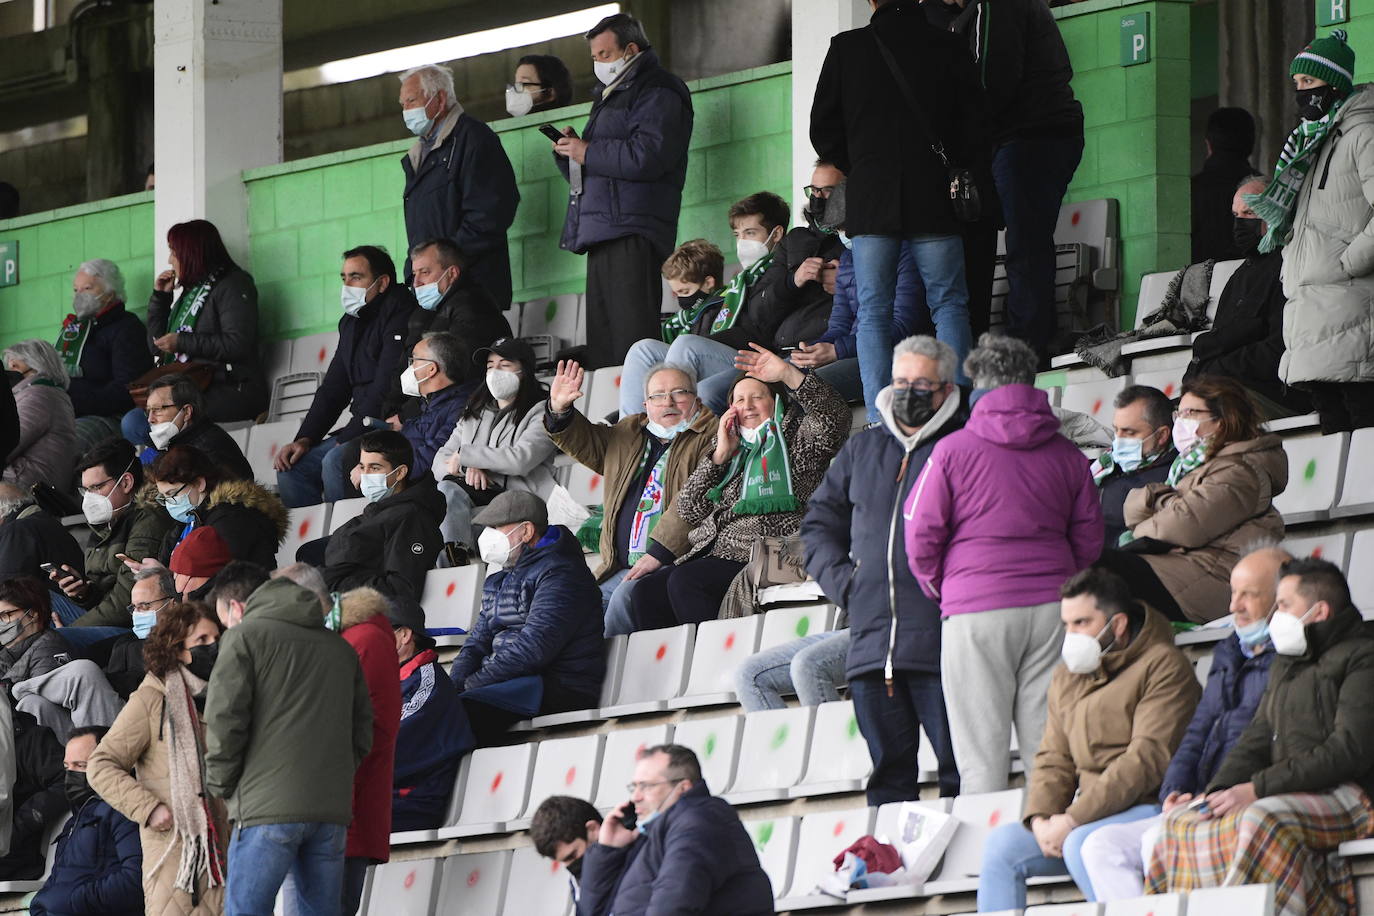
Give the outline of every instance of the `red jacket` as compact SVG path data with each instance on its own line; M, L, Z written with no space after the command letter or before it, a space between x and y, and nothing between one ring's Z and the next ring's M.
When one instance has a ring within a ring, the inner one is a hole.
M353 819L347 834L346 856L366 858L381 863L389 860L393 772L401 703L396 645L392 629L381 608L385 599L375 592L376 598L354 594L343 606L343 636L357 653L369 691L374 713L372 749L355 772L353 787Z

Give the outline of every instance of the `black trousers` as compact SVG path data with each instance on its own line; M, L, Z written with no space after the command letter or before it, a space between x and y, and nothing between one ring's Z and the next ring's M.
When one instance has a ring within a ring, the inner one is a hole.
M657 250L649 240L640 236L628 236L594 245L587 253L586 325L589 369L622 365L627 351L632 344L641 339L659 339L662 296L661 266L668 253Z
M895 671L890 695L882 673L874 671L850 680L850 695L860 730L869 748L874 765L867 788L867 803L875 807L889 802L919 799L919 778L918 755L922 725L931 742L938 762L938 781L940 797L956 797L959 793L960 780L952 747L940 673Z
M1305 383L1313 405L1319 416L1320 429L1323 434L1347 431L1374 426L1374 383L1369 382L1347 383Z
M504 736L511 726L529 717L525 715L465 697L460 697L478 747L488 747L501 743ZM541 676L544 684L543 697L537 715L547 715L581 709L591 709L599 705L600 697L571 692L564 688L553 678Z
M721 603L732 581L744 567L744 563L708 556L691 559L680 565L666 567L640 579L631 593L630 615L636 631L663 628L715 619L719 616Z
M1149 605L1172 621L1191 622L1184 613L1143 555L1114 548L1106 548L1098 563L1125 579L1133 597Z

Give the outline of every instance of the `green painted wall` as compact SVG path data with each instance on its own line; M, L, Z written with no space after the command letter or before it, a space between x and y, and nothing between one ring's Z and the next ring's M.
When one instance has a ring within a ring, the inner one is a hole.
M1325 35L1335 28L1345 29L1349 34L1349 43L1356 51L1356 63L1355 80L1357 84L1374 81L1374 55L1370 49L1374 49L1374 0L1347 0L1346 5L1351 14L1349 22L1328 28L1318 27L1317 34ZM1318 11L1318 22L1321 17L1322 0L1316 0ZM1304 41L1294 41L1294 51L1299 50ZM1285 61L1282 73L1286 79L1288 61ZM1325 5L1330 6L1330 0L1325 0Z
M334 328L338 318L338 273L340 253L353 244L384 244L400 263L406 246L401 201L403 175L399 160L411 143L399 141L246 171L253 270L260 291L264 335L289 338ZM678 238L707 237L731 253L734 245L725 215L730 203L758 190L770 190L790 199L790 62L690 83L696 115ZM534 128L547 121L581 127L591 106L581 105L493 123L515 169L522 199L509 237L516 302L585 289L585 259L558 247L567 200L567 185L554 165L548 141Z
M1133 3L1116 0L1087 0L1054 9L1075 69L1073 88L1085 111L1085 153L1067 196L1070 201L1111 197L1120 201L1123 326L1132 327L1141 275L1186 264L1190 253L1189 141L1190 76L1189 0L1155 0ZM1150 13L1150 62L1127 67L1121 66L1121 17L1140 12Z
M118 262L126 279L128 300L135 311L143 314L157 266L154 262L154 237L153 192L141 193L0 221L0 241L18 240L20 285L0 289L0 345L36 337L55 342L60 323L70 310L73 272L83 261L101 256Z

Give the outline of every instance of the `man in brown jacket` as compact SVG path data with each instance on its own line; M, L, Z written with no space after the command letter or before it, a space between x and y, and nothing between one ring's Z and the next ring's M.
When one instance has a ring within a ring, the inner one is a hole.
M1072 576L1061 588L1061 616L1066 628L1061 664L1052 675L1046 728L1029 777L1023 822L999 827L986 842L978 896L979 912L1025 907L1027 878L1070 874L1089 902L1096 899L1081 858L1081 845L1096 828L1157 815L1157 793L1166 768L1184 733L1202 691L1190 664L1173 644L1171 626L1161 614L1134 600L1122 578L1095 566Z
M595 572L602 593L606 637L630 633L629 597L634 582L689 550L688 527L674 510L674 500L712 442L718 419L699 399L692 370L664 363L651 369L645 379L644 412L624 417L614 426L595 425L571 405L582 396L583 369L576 362L561 362L551 386L544 419L545 429L561 450L603 478L604 510L599 546L600 563Z

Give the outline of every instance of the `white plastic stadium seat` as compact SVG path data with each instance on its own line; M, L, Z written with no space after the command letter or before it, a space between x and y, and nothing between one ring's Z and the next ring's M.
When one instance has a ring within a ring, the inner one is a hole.
M848 700L821 703L816 709L805 773L800 784L790 789L788 794L794 798L816 795L862 791L872 770L872 763L867 744L859 729L852 702Z
M264 377L270 385L276 378L292 373L291 363L294 340L286 339L262 344L263 364Z
M1141 328L1144 317L1158 309L1163 302L1170 283L1177 272L1176 270L1151 273L1142 276L1137 303L1135 318L1135 328Z
M439 860L431 858L409 861L392 861L375 866L368 908L368 916L426 916L433 912L433 898L436 887Z
M430 570L426 573L424 589L421 598L421 605L425 612L426 628L440 646L459 645L475 623L481 604L485 565L479 562L460 567Z
M536 717L529 722L531 728L543 728L557 725L596 721L602 719L600 708L610 706L614 701L623 672L626 652L628 644L628 636L621 634L605 641L606 651L606 673L603 679L598 709L577 710Z
M444 818L441 823L441 827L452 827L457 824L463 800L463 790L471 760L471 754L462 759L449 799ZM438 839L438 828L393 832L390 836L390 845L401 846L410 844L432 842Z
M255 478L258 482L272 489L276 488L276 473L272 463L280 449L294 441L299 422L294 419L256 425L250 428L248 446L244 454L254 472Z
M1184 916L1186 903L1184 894L1171 893L1139 897L1109 902L1105 908L1105 916ZM1213 916L1213 914L1203 914L1203 916Z
M960 822L938 870L924 887L927 894L966 892L976 890L981 870L983 847L988 834L999 825L1018 823L1024 798L1024 789L1017 788L994 793L958 796L954 801L951 812Z
M668 708L682 708L736 703L734 679L736 669L757 650L761 620L758 614L743 617L703 621L697 625L696 639L688 682L684 695L668 702Z
M600 710L602 717L609 718L661 711L667 708L667 701L682 694L685 687L694 645L695 625L687 624L676 627L639 631L630 635L619 689L616 696L616 705Z
M732 805L779 800L787 797L787 790L799 782L805 768L815 707L794 707L781 709L757 711L746 714L738 759L748 762L746 766L738 767L733 785L726 798Z
M55 859L56 841L70 816L65 813L46 826L43 831L43 842L46 853L43 879L0 881L0 893L28 893L40 890L52 872Z
M923 895L922 885L902 883L890 886L850 891L845 902L851 904L913 898ZM898 821L904 802L891 802L878 807L873 832L874 837L880 842L889 843L899 848ZM944 813L949 813L953 800L949 798L937 798L917 802L918 805Z
M821 878L834 871L833 859L841 851L863 836L871 833L875 813L873 808L860 807L851 809L808 814L801 818L793 867L786 895L778 900L777 911L812 907L821 904L834 905L837 901L832 897L811 894Z
M220 424L238 447L240 451L246 453L252 424L248 424L232 428L228 428L227 424Z
M501 916L565 916L571 908L572 901L567 872L557 861L541 857L533 846L524 846L514 850L511 861L504 904L500 911ZM457 914L491 914L497 911L472 909L439 911Z
M1329 518L1331 506L1336 503L1345 466L1345 457L1350 436L1348 432L1333 435L1287 439L1282 442L1288 457L1288 481L1284 492L1273 498L1273 505L1282 514L1286 526Z
M500 911L505 899L512 854L510 850L458 855L444 859L441 866L440 888L435 912L450 913L494 914Z
M1252 884L1194 890L1188 894L1187 911L1194 916L1208 916L1212 914L1244 914L1248 916L1273 916L1275 909L1274 887L1270 884Z
M1285 540L1281 546L1298 559L1312 557L1326 560L1335 564L1344 572L1347 568L1347 556L1351 538L1349 532L1341 532L1298 538L1290 538Z
M579 298L578 294L566 294L526 302L521 314L520 327L512 330L521 338L541 335L549 335L558 338L558 347L572 343L576 333Z
M471 753L465 777L458 786L462 799L457 825L439 829L438 838L445 839L510 831L508 823L515 820L526 807L534 761L535 742L501 747L478 748Z
M339 343L339 333L334 331L298 337L292 342L291 359L291 373L312 372L326 372Z
M621 729L607 733L593 805L605 813L630 798L625 787L634 777L635 766L641 753L647 748L668 743L672 736L672 726L665 724L639 728Z
M622 374L622 366L601 368L595 371L584 409L586 416L594 422L599 422L612 413L617 413L620 408L620 401Z
M1124 376L1100 381L1071 383L1065 386L1061 399L1061 408L1086 414L1111 429L1114 414L1113 401L1116 395L1126 386L1128 379Z
M542 801L552 795L567 795L588 799L596 787L603 735L587 735L573 738L546 739L537 743L537 755L526 806L520 818L511 825L514 829L525 829Z
M1348 583L1355 606L1361 610L1366 619L1374 619L1374 528L1368 528L1356 532L1352 540L1349 565Z
M804 605L771 609L764 613L757 651L761 652L814 633L829 631L835 610L832 604L819 605Z
M690 748L697 754L704 778L713 795L722 795L729 791L734 779L743 727L744 717L740 715L725 716L688 720L677 724L674 731L674 743Z
M754 845L760 865L769 878L774 898L782 897L786 893L794 862L799 819L795 817L781 817L758 821L746 821L744 825Z
M601 506L604 500L603 487L604 480L602 476L584 465L577 463L569 467L566 488L577 504L585 506ZM614 517L610 522L614 524Z
M1370 473L1374 465L1374 428L1361 428L1351 434L1348 457L1346 462L1343 486L1335 509L1332 514L1338 516L1364 515L1374 513L1374 473Z
M329 503L316 505L288 510L288 522L285 537L276 554L276 562L278 568L294 563L297 549L305 543L326 535L329 509Z
M1186 359L1174 367L1158 369L1153 371L1140 371L1133 375L1132 380L1133 384L1153 387L1164 393L1171 400L1180 397L1183 383L1183 377L1188 364Z
M363 497L357 497L333 502L329 522L329 533L332 534L349 521L360 516L368 504L368 500Z
M1102 916L1104 904L1099 903L1079 902L1075 903L1044 905L1029 907L1024 912L1024 916Z

